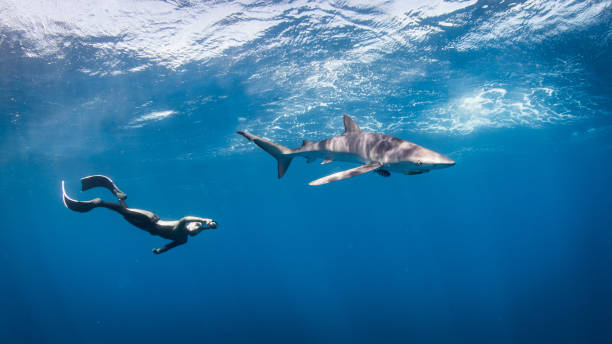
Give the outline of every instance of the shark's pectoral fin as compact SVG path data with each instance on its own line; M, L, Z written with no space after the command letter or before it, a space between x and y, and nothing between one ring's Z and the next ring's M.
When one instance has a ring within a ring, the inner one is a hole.
M321 165L327 164L333 161L333 159L325 159L322 163L321 161Z
M379 163L368 163L355 168L344 171L339 172L316 180L309 183L309 185L319 185L326 184L331 182L349 178L369 172L379 168L383 165Z

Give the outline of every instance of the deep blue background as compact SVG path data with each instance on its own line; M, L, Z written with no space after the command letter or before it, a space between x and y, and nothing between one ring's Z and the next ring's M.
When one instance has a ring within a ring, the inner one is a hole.
M457 166L423 175L382 177L370 174L320 187L309 187L306 182L354 166L338 162L322 166L295 159L283 180L276 179L276 161L259 148L230 153L218 149L233 143L234 131L253 120L269 121L267 103L284 99L286 90L277 89L257 96L248 91L253 61L244 61L227 70L219 61L189 65L178 71L155 66L141 73L99 77L83 75L78 68L91 52L75 45L64 60L28 58L8 40L0 41L2 102L0 181L2 221L0 247L0 341L4 343L214 342L310 343L314 342L569 343L608 343L612 341L612 181L612 133L610 115L610 47L593 41L610 30L604 24L528 46L519 44L470 52L440 51L438 57L449 61L432 79L413 81L397 87L435 91L434 100L444 102L459 92L454 87L470 88L487 81L525 86L522 72L552 74L537 80L576 97L562 105L578 117L571 121L484 128L467 133L421 131L409 124L392 133L456 159ZM150 251L165 242L131 226L116 214L100 208L85 214L70 212L61 203L61 179L66 181L68 194L77 199L113 198L105 189L80 193L79 178L92 174L110 175L127 195L130 207L148 209L169 220L190 214L217 219L220 227L190 239L189 243L157 257ZM340 133L342 112L360 116L372 111L349 99L337 112L305 114L305 121L326 130L331 117L333 129ZM134 129L124 129L134 113L147 113L140 104L153 99L152 111L174 109L180 114ZM392 95L366 102L406 105L415 98ZM573 74L554 74L562 63L554 58L574 61L581 69ZM368 68L376 70L391 62L404 63L411 58L397 53ZM302 137L275 137L289 147L300 146ZM449 41L460 34L452 30L425 45ZM189 100L207 96L216 97L214 102L194 106ZM384 112L378 113L386 125L391 120ZM288 56L302 63L308 57ZM455 76L440 85L443 75Z

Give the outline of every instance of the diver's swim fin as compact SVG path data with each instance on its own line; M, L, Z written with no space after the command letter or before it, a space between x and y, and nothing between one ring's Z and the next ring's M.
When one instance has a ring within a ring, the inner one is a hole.
M94 175L81 178L82 191L90 190L89 189L97 187L102 187L106 188L112 192L119 200L123 200L127 199L127 195L117 188L117 187L111 179L103 175Z
M66 207L71 210L79 212L87 212L96 207L100 205L101 199L97 198L93 200L89 201L78 201L73 199L68 196L65 190L65 184L62 180L62 192L63 202Z

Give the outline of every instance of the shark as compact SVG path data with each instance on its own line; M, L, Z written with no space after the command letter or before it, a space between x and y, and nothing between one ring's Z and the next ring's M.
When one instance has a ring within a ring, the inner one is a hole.
M305 140L299 148L293 149L243 131L236 132L257 145L277 159L278 163L278 179L283 178L293 158L302 156L309 163L322 158L322 165L337 161L356 163L360 165L358 167L335 173L313 181L308 185L321 185L353 177L370 172L374 172L384 177L389 177L392 172L407 175L416 175L439 169L447 168L455 165L455 161L441 154L411 142L387 135L362 131L351 117L343 115L345 132L341 135L316 142Z

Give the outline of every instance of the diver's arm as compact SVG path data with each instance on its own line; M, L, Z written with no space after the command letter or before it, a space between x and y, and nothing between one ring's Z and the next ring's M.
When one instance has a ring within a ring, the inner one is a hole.
M178 227L180 227L184 228L185 224L189 222L199 222L203 224L201 225L206 225L206 227L210 227L215 221L211 219L198 217L192 216L185 216L179 220Z
M187 222L206 222L206 220L210 220L211 219L207 219L193 216L185 216L179 220L179 222L181 225L186 223Z
M161 248L157 248L152 250L153 253L155 254L159 254L167 251L173 248L181 245L186 243L188 241L186 240L184 241L173 241L165 245Z

